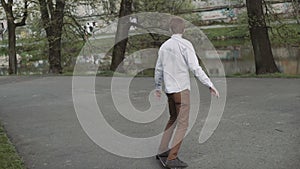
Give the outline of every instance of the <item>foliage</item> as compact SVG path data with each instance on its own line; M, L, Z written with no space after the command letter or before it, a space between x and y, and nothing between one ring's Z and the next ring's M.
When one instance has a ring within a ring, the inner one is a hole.
M247 26L239 26L235 27L226 27L222 28L206 29L202 31L207 35L210 40L214 40L237 39L249 39L249 31Z
M266 11L265 13L267 25L269 28L269 34L270 32L272 42L278 44L291 44L300 43L300 25L298 24L292 24L288 22L291 20L288 20L286 15L275 14L274 10L270 4L265 3L265 7ZM297 17L293 19L297 18L299 14L295 14L295 12L294 13L294 17ZM293 1L294 5L293 4L294 8L297 4L298 3ZM295 8L295 11L300 10L296 8Z
M270 31L271 36L271 40L273 43L274 44L286 44L284 45L293 44L300 44L300 26L297 24L273 24Z
M157 0L153 1L145 0L136 0L138 1L134 1L134 6L135 12L157 12L166 13L175 14L183 10L192 9L191 0L171 0L167 1L163 0Z
M293 18L294 16L293 20L294 18L297 22L297 24L300 24L300 1L298 0L292 0L292 6L294 11L293 12Z
M198 14L196 13L191 13L189 14L181 14L180 16L191 23L195 25L199 25L200 18Z
M163 42L165 42L169 37L163 35L155 34L145 34L141 35L137 35L129 37L128 46L128 53L132 53L139 50L150 48L159 48Z
M134 7L134 11L135 13L142 12L151 12L168 13L173 15L177 15L177 14L182 12L183 11L188 11L194 9L194 7L192 4L192 0L169 0L171 1L159 0L152 1L146 0L137 0L133 2ZM199 20L199 18L197 14L193 13L189 13L185 14L181 14L180 16L186 19L191 22L195 22Z
M62 39L62 62L64 66L70 66L82 48L85 43L85 33L82 27L86 21L91 20L94 18L100 19L104 19L107 24L117 17L118 9L120 4L120 0L66 0L66 6ZM21 44L22 46L17 47L17 53L21 55L23 61L29 62L48 59L47 46L48 42L46 38L45 30L42 27L42 22L38 5L37 0L31 0L28 10L29 14L26 29L17 29L17 34L20 35L23 31L27 32L28 36L17 39L17 44ZM249 31L247 26L248 22L248 18L246 12L238 16L238 26L229 28L207 29L203 30L214 45L221 46L243 43L249 39ZM270 36L271 40L273 44L300 44L300 29L299 24L287 24L282 17L275 15L269 15L267 18ZM158 12L175 14L181 11L186 11L194 8L191 4L191 0L169 0L171 1L159 0L152 1L146 0L133 0L134 13L143 12ZM127 49L127 53L131 53L138 50L149 47L157 47L160 43L164 41L166 37L162 37L158 35L152 35L148 34L143 36L134 36L129 38L129 44ZM104 13L98 13L85 17L81 17L75 12L78 6L84 4L85 4L95 11L100 7L104 9ZM179 15L193 23L199 21L199 16L194 13L189 14ZM16 4L15 10L17 20L18 22L21 18L24 6L20 3ZM0 48L0 55L8 52L7 48ZM105 42L102 43L98 45L105 45ZM4 13L1 8L0 13ZM2 43L7 43L6 41L2 41Z
M193 8L190 0L173 0L169 1L159 0L154 1L141 0L134 1L134 13L143 12L155 12L175 14L181 11L191 9ZM158 48L168 37L162 35L154 34L144 34L142 35L132 36L129 38L127 50L128 53L132 53L139 50L147 48ZM139 23L142 29L148 29L150 24L151 29L159 29L162 31L168 32L168 24L169 18L164 18L159 20L162 22L156 22L157 18L148 18L151 17L147 15L143 16L139 15ZM187 19L196 19L194 14L181 15ZM165 19L165 22L161 21Z
M2 127L0 125L0 168L3 169L23 169L25 168L24 165L23 161L22 161L16 152L16 150L13 146L9 140Z
M8 38L8 48L9 64L9 68L8 70L9 74L17 74L17 66L16 47L16 28L18 27L25 26L28 15L28 4L29 6L28 0L23 0L21 3L17 3L12 0L4 1L6 0L1 0L1 4L5 12L7 22ZM24 8L23 7L22 12L19 8L19 4L22 4Z
M240 25L244 25L242 26L248 25L248 18L247 11L243 11L242 13L237 16L237 24Z

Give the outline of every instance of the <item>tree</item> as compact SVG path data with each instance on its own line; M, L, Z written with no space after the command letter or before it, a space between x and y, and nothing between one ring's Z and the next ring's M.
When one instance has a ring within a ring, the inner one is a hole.
M5 0L1 0L1 3L4 9L6 15L7 21L8 38L9 44L8 43L9 65L9 74L17 74L17 66L16 47L16 28L21 26L25 26L26 25L26 21L28 14L28 10L27 12L28 6L28 1L26 0L24 0L24 9L22 18L20 22L15 23L15 22L18 18L15 15L14 10L13 8L14 4L13 0L7 0L7 3Z
M115 8L116 2L113 0L96 0L92 1L88 0L39 0L39 3L43 28L45 29L48 42L48 48L49 66L49 73L57 74L62 73L62 62L64 58L62 58L63 54L63 44L71 40L68 38L68 34L79 35L85 40L87 33L82 27L78 20L81 20L87 17L91 18L95 17L107 20L107 15L113 15ZM88 14L90 16L78 16L76 12L78 12L77 7L82 5L95 9L101 5L103 5L104 13L98 13L94 11L92 15ZM86 41L84 40L79 43L83 43ZM64 40L63 37L67 37ZM80 41L78 38L77 42Z
M265 19L265 16L263 11L263 7L262 0L246 0L247 11L248 15L248 20L251 39L255 56L256 74L262 74L279 72L274 60L271 48L271 44L269 39L268 30Z
M40 9L42 22L43 24L43 28L45 29L48 42L49 50L48 48L49 66L49 73L58 74L62 73L61 58L61 45L62 35L64 16L65 4L65 0L55 0L55 2L52 1L54 0L39 0Z
M300 0L292 0L293 12L293 14L297 22L297 24L300 24L300 18L299 14L300 10Z
M116 36L115 40L117 43L114 47L112 57L112 61L110 69L113 71L116 71L118 67L121 68L123 67L120 65L124 59L128 40L128 36L129 30L131 26L130 22L130 18L125 16L132 14L132 0L122 0L121 3L119 14L119 18Z
M179 11L183 9L187 9L191 8L191 1L189 0L174 0L170 1L160 0L151 1L147 0L135 0L137 1L129 0L122 0L120 9L119 14L119 19L116 37L116 42L119 42L114 46L112 58L112 63L110 68L112 71L116 71L118 67L120 69L117 71L123 71L122 68L122 61L124 60L125 56L126 49L128 41L128 32L131 26L133 25L139 28L144 29L148 29L136 23L130 23L130 17L124 17L133 13L144 12L160 12L174 14L178 13ZM151 35L152 38L159 38L155 35Z

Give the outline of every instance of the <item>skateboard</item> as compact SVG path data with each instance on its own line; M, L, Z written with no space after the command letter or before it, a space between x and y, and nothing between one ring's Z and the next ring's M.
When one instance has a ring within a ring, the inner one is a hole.
M186 167L174 167L170 168L166 166L166 163L167 157L161 157L157 156L158 161L159 160L163 167L167 168L168 169L182 169Z

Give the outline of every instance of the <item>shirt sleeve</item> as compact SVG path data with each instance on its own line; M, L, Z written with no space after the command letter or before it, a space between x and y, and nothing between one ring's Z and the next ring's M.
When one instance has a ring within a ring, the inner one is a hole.
M203 70L201 66L200 66L197 58L196 53L194 49L192 44L190 44L184 48L184 56L187 62L189 68L199 81L208 87L213 87L213 84L207 75Z
M163 67L161 59L162 51L160 50L158 54L158 57L155 69L155 88L158 90L162 90L162 86L163 74Z

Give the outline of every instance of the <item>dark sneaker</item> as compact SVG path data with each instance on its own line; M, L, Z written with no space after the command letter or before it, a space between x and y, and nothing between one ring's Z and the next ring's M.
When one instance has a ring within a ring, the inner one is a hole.
M167 151L157 155L156 156L157 160L159 157L168 157L170 152L170 150Z
M172 160L167 160L166 162L166 166L169 168L176 168L177 167L184 168L188 167L188 164L182 161L177 157L176 159Z

